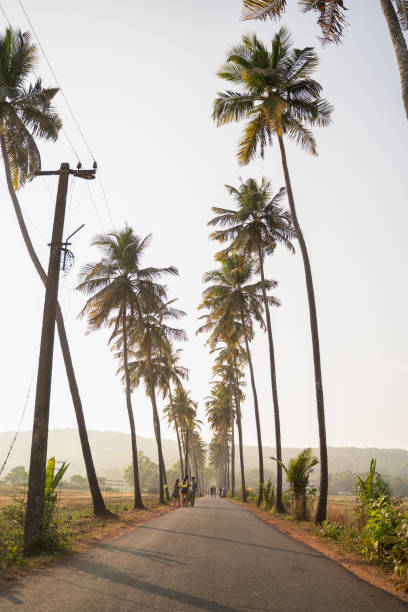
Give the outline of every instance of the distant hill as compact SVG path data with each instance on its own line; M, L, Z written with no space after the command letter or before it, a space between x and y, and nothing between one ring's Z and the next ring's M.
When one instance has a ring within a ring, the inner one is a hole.
M408 451L400 449L388 449L341 447L329 447L329 470L332 474L349 470L354 473L367 473L371 457L377 457L377 470L389 477L408 477ZM131 463L130 435L118 432L89 430L89 438L95 463L97 474L109 478L122 478L123 470ZM48 451L48 456L55 456L57 460L66 460L70 462L69 475L78 474L85 475L85 471L78 433L76 429L56 429L50 431ZM28 467L31 442L31 431L20 432L4 473L18 465ZM152 461L157 462L157 451L155 438L137 437L138 450L142 450ZM178 459L178 450L176 441L163 439L163 450L166 466L171 467ZM244 453L246 470L257 469L258 453L256 446L245 446ZM0 466L6 455L13 432L2 432L0 436ZM274 462L268 458L276 455L274 447L264 447L265 467L269 471L273 468ZM283 453L284 461L296 456L302 448L284 448ZM238 470L238 452L236 462ZM317 456L319 449L314 449Z

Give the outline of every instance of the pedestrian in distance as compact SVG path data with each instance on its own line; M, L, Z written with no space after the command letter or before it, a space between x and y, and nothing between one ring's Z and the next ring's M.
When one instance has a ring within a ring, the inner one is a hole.
M178 477L175 482L173 487L173 491L172 496L174 500L173 506L175 507L176 506L176 502L178 502L178 507L182 506L181 505L180 500L180 480Z
M188 498L187 500L188 495L189 485L188 476L186 476L183 480L181 485L182 503L183 507L186 507L188 503Z
M191 487L190 494L190 503L191 507L194 507L195 502L196 492L198 484L195 478L196 477L192 477Z

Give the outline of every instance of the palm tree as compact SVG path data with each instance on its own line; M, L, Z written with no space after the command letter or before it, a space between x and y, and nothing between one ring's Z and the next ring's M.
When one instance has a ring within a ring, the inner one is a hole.
M191 472L189 462L189 451L191 444L191 437L193 432L197 427L197 403L190 397L190 393L184 389L184 387L179 383L175 388L173 399L173 409L179 432L180 432L181 440L184 451L184 468L183 477L187 477L187 473Z
M156 388L162 369L162 353L166 351L172 339L181 340L187 340L184 330L173 328L165 325L164 321L169 318L178 319L186 314L182 311L171 307L169 302L165 303L166 295L166 289L161 285L159 302L155 292L150 292L151 295L139 293L132 305L137 316L136 323L130 330L130 346L139 348L135 365L134 374L138 374L134 380L138 382L143 375L145 381L146 390L151 400L153 412L153 422L157 445L159 464L160 502L164 504L164 492L168 500L170 497L167 485L167 480L161 441L160 421L156 397ZM172 267L165 269L168 273L177 274L177 270Z
M164 350L161 351L159 359L160 363L157 366L159 373L158 385L162 392L163 398L168 397L170 402L164 408L164 413L167 417L169 425L172 424L176 432L179 454L180 465L182 477L184 477L184 469L180 435L177 418L174 407L171 384L180 385L182 380L188 380L189 370L179 364L182 349L174 349L173 345L169 342Z
M146 366L148 383L147 388L151 400L153 412L153 421L158 451L159 463L160 503L164 503L164 490L166 490L166 495L170 500L167 483L161 440L161 430L155 390L157 377L153 365L156 352L161 353L166 351L170 341L174 339L179 341L187 339L185 331L167 326L164 322L167 318L178 319L185 315L184 312L170 306L170 302L166 302L166 290L164 286L160 286L160 293L150 291L138 294L132 304L137 315L137 322L132 328L130 337L132 346L136 345L140 348L140 352ZM178 274L176 268L170 267L165 269L165 273Z
M59 89L53 88L43 88L40 78L32 85L27 84L37 58L37 52L28 32L23 33L8 28L4 36L0 36L0 143L8 190L26 248L33 264L44 286L47 281L47 276L34 249L17 196L16 191L35 176L35 172L41 168L41 158L35 139L40 138L53 141L57 139L62 123L51 103ZM98 482L90 448L81 400L72 361L61 308L57 303L56 323L63 357L77 421L80 439L93 505L95 515L111 515L105 506Z
M302 520L306 519L307 511L307 489L309 485L309 481L313 468L319 463L316 457L314 457L311 448L306 448L298 454L297 458L292 458L287 466L280 462L284 470L294 498L295 512L295 516L298 520ZM278 461L276 457L271 457L272 460Z
M223 463L220 467L225 487L229 488L229 461L230 457L229 446L229 441L231 441L231 461L232 461L234 417L232 405L232 397L228 385L225 380L215 380L209 397L205 401L207 418L212 430L218 432L220 441L221 441L223 450L222 454L223 458ZM234 485L231 486L233 491Z
M231 321L231 315L235 315L239 321L241 332L245 342L245 349L248 361L254 404L258 443L259 471L260 482L264 483L263 455L261 429L259 415L258 399L251 356L249 347L249 343L253 336L253 321L258 322L263 330L265 326L262 317L262 305L263 301L262 286L269 290L276 286L276 282L265 280L264 282L250 283L255 270L254 262L235 252L231 254L220 258L221 268L208 272L204 276L204 282L212 284L203 291L203 301L199 308L208 308L211 312L208 320L211 325L211 320L220 321L224 319ZM271 296L267 296L268 305L278 304L277 300ZM262 490L260 486L258 498L258 505L262 500ZM236 330L231 329L231 334Z
M213 375L221 378L213 380L213 384L220 386L219 393L221 402L227 402L228 409L230 414L229 418L230 426L231 448L231 467L230 471L231 479L231 495L235 497L235 431L236 407L234 411L234 393L233 388L234 384L233 379L234 373L231 365L224 363L220 358L215 361L213 368Z
M242 91L229 91L219 94L214 103L213 117L219 126L245 118L249 119L239 146L238 158L241 164L248 164L258 151L263 157L265 145L273 143L274 136L278 140L293 226L297 236L303 260L308 298L313 351L320 448L321 475L320 492L316 516L317 523L325 520L327 507L328 477L327 452L323 391L319 339L315 298L311 268L305 240L298 221L286 156L284 137L293 140L311 154L316 155L316 143L309 126L325 126L329 124L332 106L320 96L323 87L310 76L318 65L318 59L312 48L293 49L291 35L282 27L272 40L272 47L270 51L255 35L242 37L242 43L232 49L222 70L218 73L219 77L238 85Z
M121 335L121 344L125 382L126 404L131 432L132 454L134 470L134 491L136 508L143 508L140 486L136 434L131 398L131 389L128 362L129 337L129 328L134 319L133 307L135 296L145 292L155 293L160 297L161 289L155 281L167 270L149 267L141 269L141 259L150 241L150 235L143 239L135 235L132 229L126 226L121 232L97 236L91 245L99 247L102 252L102 257L99 261L86 264L81 271L78 289L89 296L80 316L88 315L89 331L97 330L108 324L114 327L110 340L117 339L118 331Z
M404 0L379 0L388 27L395 52L400 75L403 102L408 119L408 48L403 32L408 29L408 2ZM297 0L303 12L314 11L318 13L318 24L321 28L323 44L332 42L336 43L340 42L347 23L345 17L346 8L342 0ZM286 7L286 0L243 0L243 19L257 19L280 18Z
M278 243L284 244L289 250L294 251L290 238L294 237L289 213L279 206L286 190L282 189L272 198L270 182L263 178L260 184L254 179L250 178L245 183L241 182L239 188L227 185L227 190L234 200L235 210L213 207L213 212L217 214L208 225L227 228L214 231L210 236L222 243L231 241L226 251L233 249L255 256L259 267L262 283L262 290L268 335L271 385L274 410L276 449L278 460L282 461L280 420L275 361L275 356L271 320L265 287L264 262L266 255L273 253ZM276 505L278 512L283 512L282 493L282 468L278 462L277 467L277 486Z
M240 324L235 321L231 312L229 316L222 315L220 319L214 318L213 313L208 315L203 315L199 318L207 321L195 333L212 332L206 343L211 347L211 352L218 351L218 356L215 362L220 364L227 363L232 373L232 386L235 404L235 414L238 431L241 484L242 498L245 504L247 500L247 494L245 480L245 474L243 450L242 421L240 402L245 398L240 387L243 383L239 380L245 376L238 366L247 362L245 352L240 345ZM225 346L219 346L219 343L225 343Z

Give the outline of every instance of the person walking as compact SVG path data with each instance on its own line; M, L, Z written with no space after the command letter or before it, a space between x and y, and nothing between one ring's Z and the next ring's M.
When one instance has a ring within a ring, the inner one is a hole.
M180 480L178 477L175 482L173 487L173 491L172 496L174 500L173 506L175 507L176 506L176 502L178 502L178 507L182 506L181 505L180 500Z
M187 506L188 501L187 500L189 485L188 476L186 476L183 480L181 485L182 503L183 507Z
M195 477L192 477L191 488L190 503L191 507L194 507L196 494L197 489L198 485L197 481L196 481Z

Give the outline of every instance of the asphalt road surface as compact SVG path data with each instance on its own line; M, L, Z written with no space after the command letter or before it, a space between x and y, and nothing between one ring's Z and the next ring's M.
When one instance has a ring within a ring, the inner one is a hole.
M305 545L285 535L256 517L225 500L206 497L198 500L195 508L182 508L138 527L122 536L100 545L57 566L33 575L25 583L17 583L0 592L0 609L36 612L151 611L193 611L206 610L221 612L245 611L376 612L397 612L408 609L402 601L360 580L332 561Z

